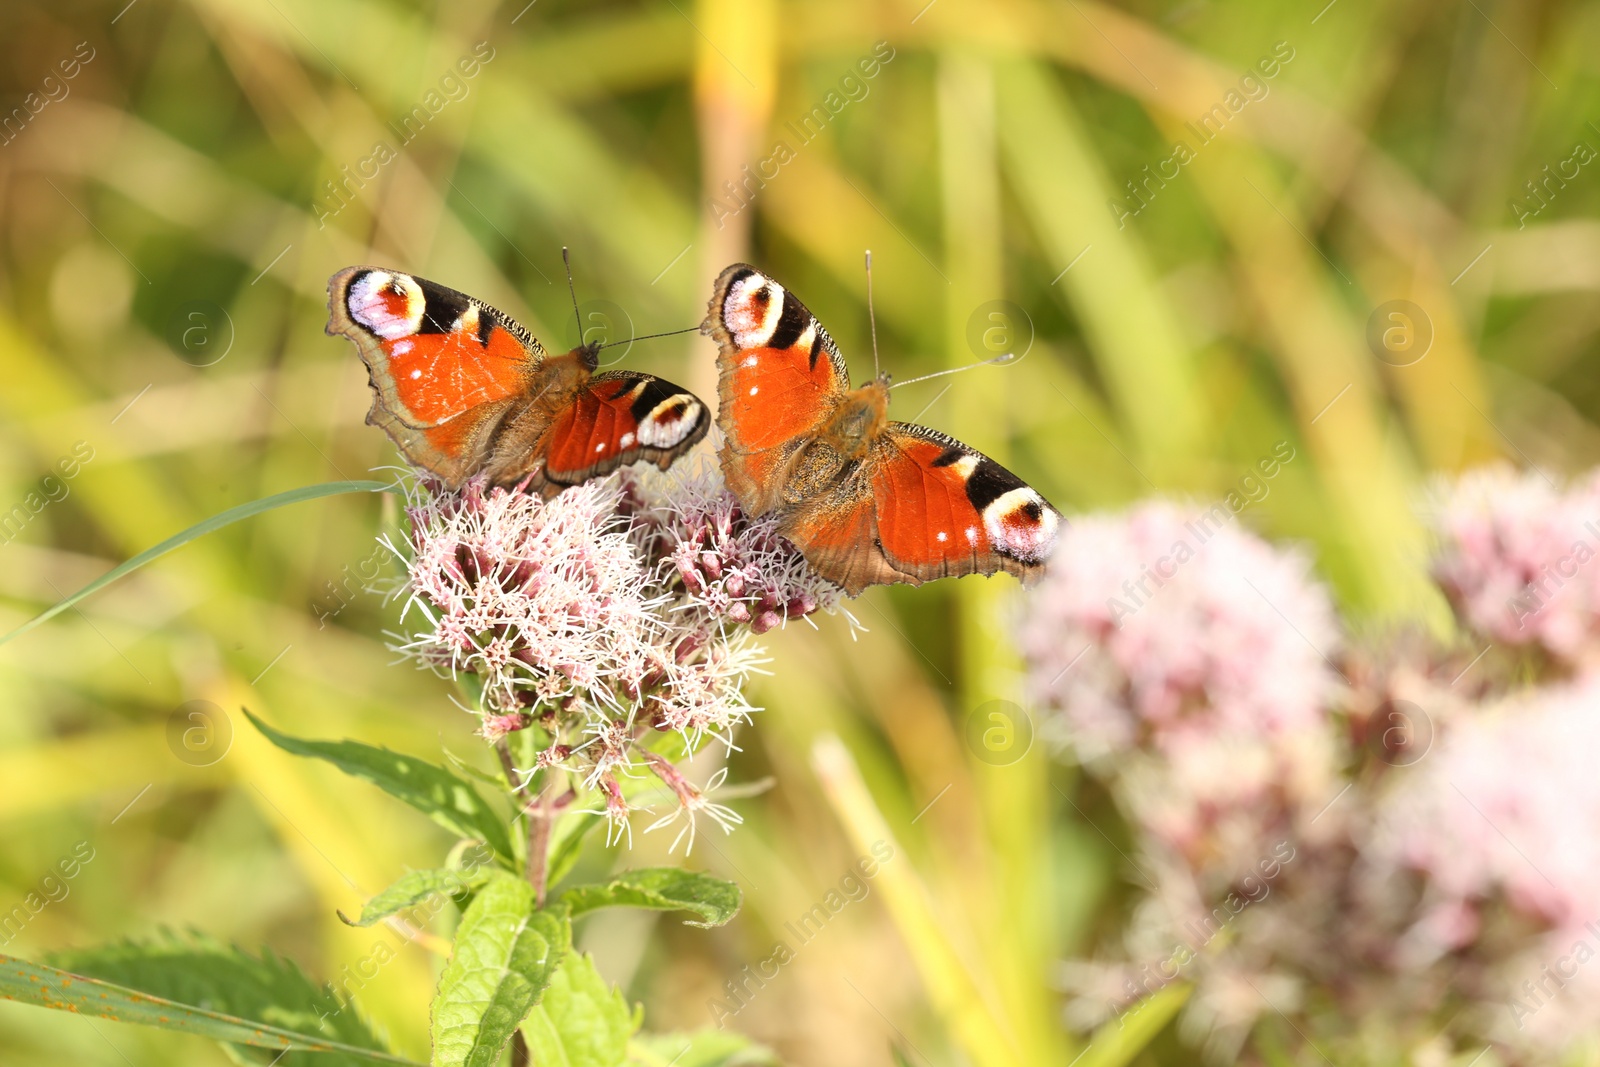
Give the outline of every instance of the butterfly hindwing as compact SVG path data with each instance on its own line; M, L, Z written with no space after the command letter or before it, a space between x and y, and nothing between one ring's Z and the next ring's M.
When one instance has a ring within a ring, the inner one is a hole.
M823 577L856 596L868 585L919 581L914 575L895 569L879 547L872 485L865 470L858 468L823 493L784 510L779 530L805 557L810 567Z
M879 548L891 568L922 581L945 577L1006 571L1026 580L1038 576L1055 545L1062 517L1038 492L1000 464L947 435L919 425L896 422L888 426L869 464Z
M400 272L362 266L344 269L330 280L328 332L352 339L368 369L375 400L367 421L385 429L411 463L429 470L455 487L482 466L497 425L510 407L526 393L545 351L526 329L497 310L458 291Z
M736 263L723 271L715 284L705 328L719 344L719 405L717 420L725 438L722 453L723 470L731 486L752 514L763 514L776 505L776 495L789 461L832 409L837 396L849 387L845 361L830 336L795 296L751 266Z
M544 477L558 486L576 484L641 459L655 462L664 469L703 437L710 426L710 415L698 398L680 387L652 375L629 371L611 371L594 376L582 387L551 428L544 442Z

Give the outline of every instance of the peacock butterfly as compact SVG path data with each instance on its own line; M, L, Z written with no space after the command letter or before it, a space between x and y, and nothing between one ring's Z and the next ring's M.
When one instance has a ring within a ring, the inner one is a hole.
M366 266L352 266L330 279L328 332L352 339L368 370L374 401L365 421L383 428L413 465L429 471L454 490L480 471L495 485L527 484L549 499L566 488L640 460L654 461L664 469L704 436L711 422L704 404L691 393L658 377L629 370L597 373L599 344L584 344L561 356L550 356L528 330L505 314L464 294L410 274Z
M1002 466L959 441L921 425L888 421L889 381L885 374L851 390L845 360L824 328L792 293L751 266L735 263L718 276L702 328L719 344L719 424L725 439L719 454L725 479L749 515L778 514L780 532L800 550L814 569L855 596L870 585L1006 571L1025 580L1038 576L1055 545L1062 516L1039 493Z

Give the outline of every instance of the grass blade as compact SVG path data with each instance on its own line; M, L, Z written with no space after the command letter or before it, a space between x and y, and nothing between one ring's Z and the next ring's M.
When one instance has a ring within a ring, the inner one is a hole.
M0 645L31 630L141 567L195 539L244 519L291 504L327 496L358 492L394 491L394 483L371 480L354 480L305 486L239 505L219 513L167 539L124 562L14 630L0 636Z
M1167 1025L1187 1000L1193 989L1186 982L1165 987L1145 998L1120 1017L1103 1024L1096 1032L1077 1067L1122 1067L1134 1060Z

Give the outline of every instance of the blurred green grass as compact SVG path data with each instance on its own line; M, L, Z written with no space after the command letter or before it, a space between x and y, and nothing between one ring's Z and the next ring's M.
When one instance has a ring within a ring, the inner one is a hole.
M1025 308L1036 339L1021 363L908 387L895 404L1003 459L1069 513L1158 493L1223 494L1280 440L1298 452L1245 520L1269 535L1306 542L1359 626L1444 616L1425 584L1414 502L1428 474L1503 457L1557 471L1594 464L1600 232L1587 170L1520 229L1510 201L1596 131L1600 8L1580 3L1173 3L1003 2L530 4L142 2L8 4L0 13L2 104L17 105L83 40L95 57L0 150L0 345L6 370L0 508L21 501L79 440L95 457L0 553L4 628L177 529L244 500L393 463L387 440L362 424L367 387L348 346L322 335L326 277L349 262L389 263L471 292L518 316L553 347L572 342L558 249L571 245L580 300L613 300L641 333L698 323L716 270L748 257L803 294L865 377L870 358L860 256L871 247L882 361L900 378L970 361L969 320L996 298ZM324 621L337 586L396 517L376 499L338 498L273 514L198 543L0 652L0 910L12 907L77 840L92 841L97 859L6 948L24 954L188 924L283 952L327 978L371 949L332 915L448 845L434 827L322 768L293 766L235 720L233 747L215 767L189 767L167 748L166 718L187 699L251 706L292 731L481 756L444 683L391 664L381 636L394 610L365 593ZM748 826L691 858L746 885L748 912L729 930L690 934L642 919L584 928L581 938L662 1029L707 1023L706 1002L847 868L857 852L810 761L818 737L836 732L854 757L951 954L1025 1062L1055 1062L1082 1039L1060 1029L1052 962L1100 943L1129 902L1116 814L1038 747L1009 768L983 766L963 746L960 717L986 699L1019 695L1004 624L1019 594L1009 581L971 581L870 593L854 610L872 631L852 643L837 620L769 635L774 662L734 777L777 776L773 792L742 804ZM877 894L844 914L735 1020L798 1064L885 1064L900 1038L930 1063L984 1062L938 1009L937 982ZM0 1005L8 1063L224 1062L201 1043ZM1281 40L1296 57L1139 215L1120 226L1108 203ZM724 227L706 205L882 40L895 58ZM481 40L495 57L349 205L319 228L314 203ZM417 1053L438 961L413 946L361 993L362 1008ZM1365 336L1377 305L1410 299L1432 322L1433 348L1410 368L1375 360ZM627 361L713 393L710 343L694 336L641 343ZM196 300L226 357L202 368L180 359L171 339ZM1189 1062L1171 1039L1144 1062ZM661 860L653 838L624 863Z

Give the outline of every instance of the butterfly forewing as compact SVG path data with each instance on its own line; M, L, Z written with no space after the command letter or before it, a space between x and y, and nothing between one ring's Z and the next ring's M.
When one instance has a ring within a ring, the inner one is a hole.
M482 465L495 428L507 410L526 390L545 352L525 329L498 311L455 290L400 272L362 266L344 269L330 281L328 332L351 338L368 369L374 400L367 422L384 428L409 460L456 486Z
M796 450L813 433L849 384L844 361L831 338L800 301L774 281L747 265L735 264L719 275L709 309L708 330L719 345L719 405L717 420L725 438L721 460L730 485L752 514L762 514L776 505L776 491Z

